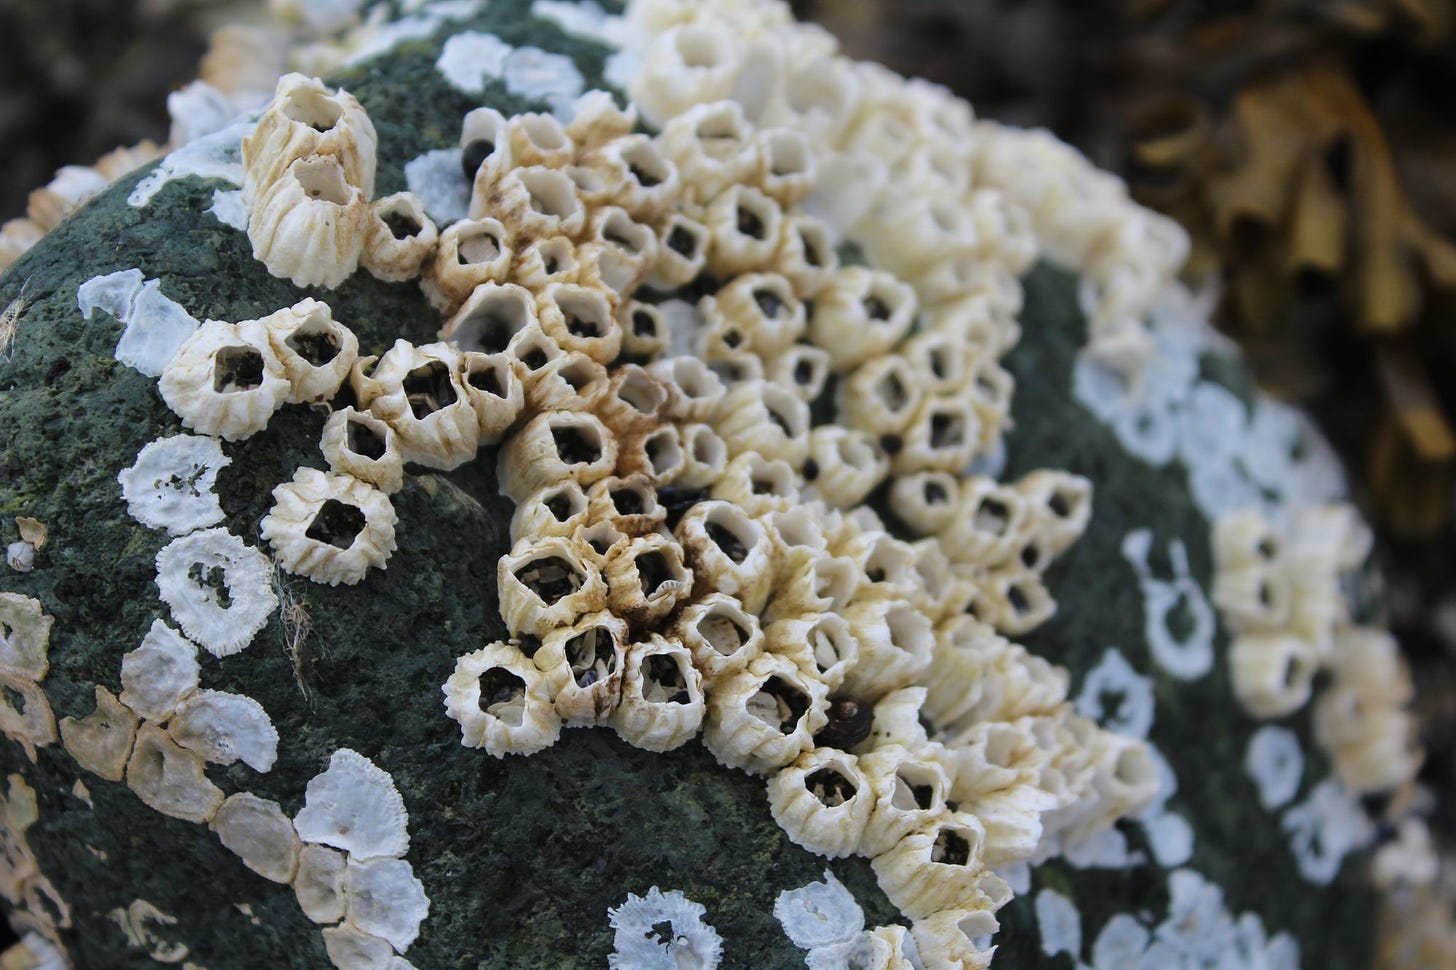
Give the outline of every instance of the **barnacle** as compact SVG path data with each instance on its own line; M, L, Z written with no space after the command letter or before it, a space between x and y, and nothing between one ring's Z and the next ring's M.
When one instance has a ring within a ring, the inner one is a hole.
M244 695L203 689L192 693L179 704L174 717L167 724L167 734L179 745L203 756L208 762L226 765L241 760L256 771L268 772L277 758L278 734L266 712L258 702Z
M291 821L278 804L241 791L224 800L210 824L224 846L237 855L249 869L274 882L289 883L298 871L300 844Z
M123 655L121 666L121 704L150 721L166 722L185 699L197 690L201 678L196 646L160 620L154 620L148 633L137 648Z
M292 307L281 310L259 321L290 385L289 402L314 403L328 401L335 395L358 357L358 342L351 330L334 320L329 305L313 299L305 299Z
M353 858L402 857L408 848L407 813L401 796L389 775L363 756L350 749L339 749L331 755L328 769L312 778L307 785L304 806L294 818L294 826L304 843L318 843L346 850Z
M291 392L287 376L262 327L207 321L185 341L163 371L158 386L166 403L182 418L183 425L206 435L220 436L230 441L246 438L263 429Z
M274 506L260 524L260 533L272 546L283 569L329 585L360 583L371 567L383 568L396 546L394 528L397 517L386 493L348 475L328 474L306 467L297 470L292 480L273 489Z
M508 754L533 754L553 744L559 735L562 722L555 709L552 681L540 667L514 647L499 642L458 659L454 673L444 686L447 714L461 725L463 744L469 747L483 747L496 758Z
M138 454L136 461L117 475L131 516L149 528L165 529L174 536L221 522L223 513L213 489L219 471L231 464L216 438L188 435L176 435L149 442Z
M160 595L185 633L215 656L228 656L246 648L279 604L270 584L271 571L266 556L220 527L196 532L173 540L158 553L156 582Z
M178 746L155 724L144 723L138 731L134 748L126 770L126 782L144 803L161 814L197 823L209 822L217 813L224 800L223 792L205 777L203 757Z

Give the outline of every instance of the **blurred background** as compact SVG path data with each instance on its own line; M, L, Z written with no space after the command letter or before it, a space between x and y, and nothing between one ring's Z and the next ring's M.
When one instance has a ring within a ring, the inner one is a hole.
M837 33L848 53L944 84L972 102L980 116L1049 129L1128 181L1137 199L1182 221L1195 241L1187 281L1221 288L1218 325L1240 342L1267 390L1309 408L1347 460L1362 508L1378 529L1393 624L1415 670L1429 761L1424 776L1442 801L1432 822L1456 843L1456 378L1456 0L792 0L795 11ZM28 195L64 164L89 164L117 145L167 139L166 94L193 78L212 27L257 14L260 0L0 0L0 221L25 215Z

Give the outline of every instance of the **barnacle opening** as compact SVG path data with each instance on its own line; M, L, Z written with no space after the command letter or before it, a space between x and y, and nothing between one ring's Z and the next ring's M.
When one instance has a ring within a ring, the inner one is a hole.
M471 387L497 398L503 399L507 398L510 378L510 365L504 358L476 357L470 361L465 375L467 384Z
M402 383L406 397L415 419L422 420L431 414L455 403L457 397L449 367L443 361L430 361L410 371L405 377Z
M339 163L331 157L320 157L299 161L292 166L294 177L306 195L310 198L342 206L350 201L352 190Z
M386 443L384 437L364 421L351 418L346 423L346 447L352 452L370 460L378 460L383 457L386 451Z
M629 175L644 188L653 188L668 180L672 173L668 164L651 142L643 140L632 144L622 151L621 157L628 167Z
M217 351L214 357L214 391L218 393L246 392L257 388L263 384L265 364L262 354L251 345L225 346Z
M561 484L543 497L542 503L557 521L564 523L586 510L586 496L574 482Z
M634 411L647 416L655 415L667 402L667 392L663 385L641 370L632 369L626 372L614 391L615 397Z
M462 350L496 354L507 350L513 338L535 320L527 291L503 288L485 291L484 287L476 293L485 292L475 300L462 317L457 319L451 330L451 338Z
M517 580L549 607L579 590L585 582L585 577L580 570L559 556L547 556L527 562L514 573Z
M846 804L855 798L857 794L856 786L840 772L832 767L824 767L810 774L804 781L805 787L825 808L833 808Z
M403 241L417 236L423 229L423 225L412 216L397 209L392 209L384 213L380 217L394 239Z
M617 664L615 644L608 629L600 627L594 627L572 637L566 644L564 650L574 683L578 688L585 689L615 674Z
M467 143L462 150L461 159L462 169L467 180L473 182L481 166L496 152L497 146L494 140L486 138L476 138Z
M575 424L551 424L552 441L558 456L565 465L591 464L601 459L604 444L601 438L601 433L595 426Z
M604 338L611 331L612 321L609 305L599 292L583 289L559 291L554 296L563 317L566 329L571 335L584 339Z
M673 427L665 427L651 434L644 440L643 449L653 473L659 476L665 475L671 470L681 465L683 461L680 439Z
M502 239L493 226L486 225L475 227L462 231L456 242L457 261L462 265L489 264L500 258L505 248Z
M694 628L699 637L716 651L724 656L730 656L747 644L752 633L733 617L731 613L736 612L728 603L716 603L697 619Z
M658 653L645 657L642 662L643 686L642 695L648 702L658 703L691 704L687 672L683 669L685 661L683 657L676 654Z
M325 323L312 320L297 328L286 338L285 344L313 367L322 367L335 359L341 351L341 344L336 330Z
M529 204L532 210L543 215L563 219L570 217L578 211L579 205L574 185L566 175L556 170L539 168L519 171L519 176L529 195Z
M302 88L288 92L281 105L282 112L291 120L306 125L321 133L328 132L336 126L343 116L343 111L335 99L319 91Z
M699 224L691 223L681 219L676 219L667 233L666 246L691 263L707 248L707 229Z
M972 861L973 836L968 832L964 834L960 830L947 826L940 830L931 848L930 862L958 866L968 866Z
M928 766L910 762L900 766L895 774L891 803L895 808L905 811L929 811L943 802L944 794L940 776Z
M480 695L479 706L482 711L513 727L522 725L525 714L525 701L526 683L520 676L503 667L493 667L481 674L479 685Z
M810 705L810 699L801 689L776 674L768 678L746 704L749 713L767 725L786 735L795 731Z
M704 520L704 531L714 544L736 565L741 565L746 559L750 550L756 545L761 534L758 527L736 507L725 505L716 505L708 512Z
M325 501L304 533L308 538L343 549L351 548L356 538L364 529L367 523L365 513L355 506L330 498Z

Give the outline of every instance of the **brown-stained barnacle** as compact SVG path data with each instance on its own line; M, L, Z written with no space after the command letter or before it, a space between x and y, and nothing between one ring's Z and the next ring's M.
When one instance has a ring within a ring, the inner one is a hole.
M602 611L607 605L608 588L601 572L596 554L577 539L557 537L520 540L510 553L500 559L497 571L501 614L511 635L545 636L555 628L572 625L581 615Z

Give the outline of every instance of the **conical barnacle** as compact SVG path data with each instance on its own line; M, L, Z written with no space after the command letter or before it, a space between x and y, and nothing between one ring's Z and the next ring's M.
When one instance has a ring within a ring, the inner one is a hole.
M912 919L922 919L944 910L994 909L1011 896L1004 883L984 868L982 861L985 832L978 819L967 812L945 815L907 835L894 846L872 860L880 887L901 912Z
M370 206L360 263L364 269L377 279L388 282L402 282L418 277L426 260L433 255L439 240L439 233L435 224L428 216L420 199L411 192L400 192L375 200Z
M358 101L342 89L331 94L320 80L292 72L280 78L268 107L242 145L245 197L254 203L271 186L282 179L290 165L295 161L315 154L335 159L347 184L357 187L365 198L373 195L377 140L371 121Z
M729 464L727 446L712 428L705 424L693 423L683 426L680 434L684 461L673 483L681 488L707 488L717 482Z
M768 604L763 611L764 620L771 623L793 620L823 613L840 613L851 601L860 583L860 573L855 563L846 557L834 556L823 550L799 546L779 549L777 557L777 575Z
M290 385L282 365L267 339L266 332L259 326L245 327L218 321L207 321L186 340L160 376L159 389L168 406L181 417L185 427L234 442L260 431L289 395Z
M996 947L981 948L975 941L989 937L999 930L999 923L990 910L967 910L951 909L938 912L913 922L910 931L928 970L989 970Z
M839 267L839 259L828 226L821 220L802 212L793 212L786 218L781 228L778 246L772 264L777 272L789 280L801 301L813 298L831 284Z
M1060 556L1084 533L1090 520L1092 508L1092 484L1086 478L1061 471L1041 469L1030 473L1015 482L1014 489L1029 500L1031 516L1045 556L1050 559Z
M806 670L787 657L765 654L753 660L744 671L716 680L707 702L704 724L704 744L720 763L764 775L784 766L814 746L813 735L826 724L827 687L814 670Z
M489 197L491 188L500 175L513 166L507 120L500 112L488 107L472 109L463 117L460 141L462 169L466 179L472 183L471 204L473 217L479 217Z
M702 723L705 707L700 675L693 666L691 654L680 642L653 634L647 641L632 644L627 650L620 702L612 717L612 725L622 738L637 747L659 752L676 749L696 735Z
M572 163L576 156L577 146L560 122L550 114L526 113L513 116L506 121L506 136L514 166L544 166L550 168L562 168Z
M600 90L593 90L581 95L572 106L574 115L566 126L566 132L577 146L579 153L589 151L595 147L612 140L629 135L635 129L638 120L636 107L629 102L625 108L620 108L610 93Z
M383 568L396 547L395 530L397 516L386 493L356 478L300 467L292 480L273 488L274 505L260 523L260 533L272 546L282 569L328 585L359 583L371 567Z
M36 757L35 748L53 744L58 738L56 721L46 694L34 680L0 669L0 732L21 744L33 763Z
M608 392L598 404L596 411L619 438L647 433L660 425L671 402L670 387L650 372L636 365L628 364L614 370Z
M554 629L571 625L582 615L603 611L607 604L607 588L594 550L577 540L557 537L544 537L518 542L511 552L498 561L498 581L501 615L513 635L545 636Z
M662 154L654 140L642 134L630 134L613 139L583 159L589 166L609 177L611 201L641 220L653 221L665 216L670 220L674 214L670 211L679 200L683 186L678 168Z
M532 492L560 480L571 478L585 485L610 475L616 462L617 444L615 438L599 418L583 412L562 412L537 415L511 437L499 453L499 479L502 493L519 502Z
M837 554L853 561L860 573L855 594L856 601L861 602L878 599L911 599L916 595L919 576L915 568L916 551L913 546L879 529L871 530L858 530L836 546Z
M733 100L708 98L699 100L686 111L679 113L664 125L656 146L679 170L685 191L700 202L706 203L726 189L747 182L760 167L759 146L754 142L752 125L748 121L740 104ZM695 53L705 53L694 39ZM723 43L716 38L709 42L715 46Z
M914 750L901 745L888 745L860 756L858 764L868 780L873 796L873 808L860 845L861 854L875 856L889 850L908 834L945 815L951 784L946 765L938 758L921 756Z
M701 359L690 356L671 356L655 361L646 369L668 392L667 410L673 418L686 422L696 422L711 418L727 390L720 379Z
M863 754L885 747L898 746L911 750L917 758L941 764L949 778L955 774L953 765L944 747L937 742L930 742L926 728L920 718L926 692L922 686L908 686L891 691L876 701L873 707L870 726L864 740L854 748L856 753Z
M683 449L682 434L675 425L665 424L649 432L628 437L622 444L619 454L619 470L626 474L643 476L656 485L668 486L676 481L687 466L687 457Z
M160 620L154 620L149 631L139 647L123 655L121 667L121 703L148 720L162 722L169 718L185 698L196 690L200 681L200 667L196 659L197 647Z
M466 397L476 414L480 444L495 445L515 423L525 406L524 386L509 355L465 352L462 359L461 377Z
M1006 650L1010 645L988 626L969 616L963 614L947 618L935 627L935 643L930 664L917 681L929 690L922 711L936 728L943 728L962 719L979 701L985 686L984 674L994 656Z
M827 352L820 348L800 342L768 360L765 364L764 372L767 380L791 389L801 398L810 404L819 399L828 382L831 369L831 361Z
M571 626L559 627L546 635L533 658L534 662L555 688L555 709L567 725L606 724L621 700L621 687L625 669L628 631L626 622L605 612L585 616Z
M715 311L738 323L746 339L746 347L761 356L772 357L788 350L803 334L806 324L805 308L787 279L776 273L751 272L738 276L717 292L713 298Z
M973 810L985 799L1010 790L1028 788L1035 789L1041 772L1054 753L1042 742L1042 719L1024 717L1009 721L985 721L972 724L950 741L948 750L955 767L951 798Z
M147 806L167 816L204 824L212 819L224 801L224 794L204 774L204 762L201 756L177 746L159 727L145 722L138 730L134 748L126 770L126 783Z
M219 527L195 532L172 540L156 556L158 592L185 633L215 656L227 656L245 649L278 605L270 584L271 571L267 556Z
M701 217L712 239L706 267L713 273L724 276L746 273L771 265L778 246L785 215L779 204L766 194L751 186L734 184L722 190L701 209Z
M621 328L614 316L615 309L601 288L574 284L550 284L537 299L537 314L543 332L567 352L580 352L601 364L608 364L618 356L621 340Z
M822 681L829 692L836 693L842 685L849 670L858 662L859 646L844 618L836 612L810 613L771 622L765 629L765 651L791 660L802 669Z
M1261 633L1251 632L1235 637L1229 656L1234 692L1245 709L1256 717L1265 718L1281 717L1302 708L1311 696L1314 676L1320 665L1314 646L1301 637L1286 633Z
M909 426L925 400L926 390L913 366L904 356L892 354L873 358L854 368L840 386L837 397L838 410L842 421L849 426L877 435L902 435Z
M535 299L530 290L513 283L501 284L490 282L477 286L440 332L440 338L454 344L463 351L498 355L512 349L520 335L537 323Z
M334 289L356 271L364 246L370 210L367 198L359 186L351 183L337 158L325 155L309 155L292 161L278 179L261 190L253 199L247 230L255 258L263 262L271 275L290 280L296 287L317 286Z
M513 369L524 372L522 382L526 413L537 414L559 411L594 411L606 397L610 389L608 371L603 365L580 352L562 352L553 340L533 327L542 342L554 350L554 354L534 369L515 363ZM613 442L621 445L614 435Z
M912 683L930 663L934 642L930 621L906 601L888 598L854 603L843 614L859 646L858 661L847 671L841 689L853 696L876 700L888 692Z
M101 685L95 685L96 706L92 713L81 719L62 718L59 723L60 736L64 747L82 768L110 781L121 781L134 742L138 720L132 711Z
M387 495L399 491L403 482L403 463L394 429L375 415L346 407L331 414L325 423L319 447L333 473L353 477L374 486Z
M1147 746L1143 741L1101 730L1092 735L1092 797L1083 796L1078 802L1073 816L1080 816L1077 821L1062 830L1065 844L1073 844L1110 826L1116 819L1138 812L1147 806L1157 794L1160 783L1158 773Z
M817 747L804 753L769 779L767 787L771 814L792 841L814 852L834 858L847 856L858 851L874 805L874 796L868 779L855 756L831 747Z
M199 754L211 763L228 765L240 760L258 772L269 772L277 758L278 734L267 713L257 701L245 695L203 689L192 693L179 704L175 716L168 722L167 731L170 738L182 747Z
M294 876L291 881L295 896L305 915L316 924L331 924L343 919L346 906L344 888L347 860L345 854L319 844L304 844L300 850Z
M416 347L399 338L379 361L368 380L367 393L356 392L362 406L394 428L402 460L448 471L473 458L478 450L480 420L464 381L464 360L459 350L450 343L435 343ZM367 357L356 370L357 375L368 362Z
M564 479L535 492L516 505L511 524L512 543L536 537L568 537L591 520L587 494L579 483L571 479Z
M603 570L608 585L608 605L611 612L639 629L649 628L670 614L692 592L694 573L683 563L683 549L672 537L649 532L615 546L605 555Z
M498 642L461 657L443 689L447 714L461 725L462 743L467 747L482 748L498 759L508 753L529 755L548 747L559 738L561 720L554 707L554 698L547 676L516 647Z
M264 329L269 344L277 358L290 385L288 400L293 403L315 403L328 401L336 394L358 357L358 340L351 330L334 320L329 305L309 298L257 321Z
M958 513L945 533L941 537L954 561L972 562L988 567L995 566L1012 558L1020 538L1026 531L1029 514L1027 499L1012 488L985 477L973 477L962 481Z
M721 591L711 593L691 603L680 612L672 625L671 634L682 642L692 654L694 665L703 677L705 687L711 691L718 682L745 670L764 648L764 635L756 616L745 609L737 598Z
M652 482L645 475L635 474L624 476L612 476L593 483L587 491L588 503L588 519L593 522L609 521L626 535L643 535L660 532L668 512L658 501Z
M540 166L516 167L504 172L496 182L490 197L490 209L511 234L518 238L542 238L559 235L574 238L582 233L586 224L586 211L575 183L566 172Z
M440 232L433 257L426 265L421 287L433 305L443 313L452 314L463 304L476 288L487 283L509 283L515 256L512 241L514 236L498 219L488 218L458 220Z
M802 467L809 450L810 417L808 405L789 388L769 381L745 381L730 388L719 406L713 425L734 456L752 453L767 461L781 461L795 469Z
M1214 579L1211 599L1227 623L1236 629L1252 633L1276 634L1285 631L1289 625L1294 596L1287 572L1272 563L1252 560L1236 565L1221 563Z
M833 282L816 296L807 331L813 342L829 351L837 368L846 370L886 353L906 335L914 319L917 307L915 296L910 288L889 274L860 267L847 267L838 271Z
M977 450L983 425L972 402L961 397L929 397L921 405L908 424L902 437L901 446L892 457L892 469L899 475L929 470L959 471L967 466Z
M515 254L511 277L514 282L538 294L553 284L575 284L581 281L582 264L575 243L568 236L556 235L525 240Z
M673 290L692 282L706 269L712 238L710 230L702 221L682 212L672 212L659 225L659 244L657 248L656 259L646 280L647 285L654 289L665 291Z
M680 520L675 531L694 573L712 589L735 596L749 612L761 611L769 593L773 572L773 545L764 527L731 502L713 500L696 503Z
M240 792L227 797L209 824L223 845L239 857L246 867L270 881L287 884L293 880L297 871L301 845L289 818L277 803L246 792Z
M758 186L786 209L796 206L808 194L815 180L816 164L814 152L809 138L804 132L786 127L774 128L761 128L756 134L759 167L753 179Z
M652 227L634 220L627 210L613 205L594 210L587 226L584 241L577 251L580 263L579 278L582 284L608 291L620 297L629 296L646 278L656 262L658 241Z
M669 326L661 309L655 305L633 299L621 301L615 316L622 333L621 352L627 359L640 361L656 359L667 349L669 338Z

